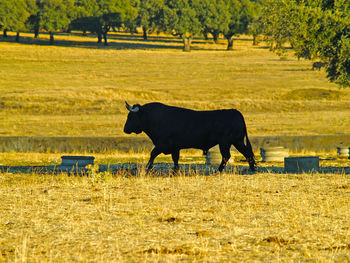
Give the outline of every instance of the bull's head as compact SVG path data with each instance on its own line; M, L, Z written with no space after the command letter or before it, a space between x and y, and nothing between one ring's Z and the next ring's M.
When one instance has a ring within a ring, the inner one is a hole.
M125 133L130 134L133 132L137 134L141 133L142 131L140 115L140 111L141 107L139 104L136 104L132 106L130 105L125 101L126 105L126 107L129 111L129 112L126 123L125 122L124 131Z

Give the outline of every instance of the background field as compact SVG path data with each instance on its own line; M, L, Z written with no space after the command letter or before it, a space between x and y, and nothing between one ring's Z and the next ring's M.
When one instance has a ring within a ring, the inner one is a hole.
M226 52L226 42L222 40L218 45L210 41L194 40L193 51L189 53L182 52L182 42L178 39L165 36L152 36L149 41L143 41L139 35L132 36L119 33L112 34L109 48L96 45L94 37L82 37L77 33L68 35L64 34L56 36L57 46L47 46L47 36L43 33L40 40L33 40L31 35L23 35L22 44L0 41L0 69L0 135L37 136L124 136L122 130L127 112L124 106L124 101L141 104L156 101L197 109L237 108L244 114L250 135L304 135L327 134L347 134L350 126L350 89L340 89L334 84L328 82L323 71L311 71L311 61L298 60L288 52L282 59L270 52L262 43L254 48L250 37L243 36L234 42L235 49L231 52Z
M31 173L13 174L5 169L0 174L0 262L173 262L181 260L191 262L205 261L268 262L292 261L301 262L350 262L350 179L348 173L295 175L268 173L241 175L235 172L214 176L205 176L193 173L171 177L167 174L160 176L132 176L126 171L115 174L93 171L86 177ZM127 113L123 102L144 103L155 101L197 109L237 108L244 113L250 136L285 135L345 135L350 127L350 91L328 82L323 71L311 71L312 62L295 59L289 52L282 58L270 53L263 43L254 48L248 36L237 38L234 51L227 53L225 41L215 45L211 41L195 40L192 53L183 53L181 40L162 35L150 37L150 41L143 41L139 35L112 33L109 47L98 46L94 37L81 37L78 33L56 35L56 46L48 46L48 36L42 33L39 40L33 40L31 35L23 34L22 44L14 44L11 32L9 42L0 40L0 136L99 136L127 138L122 132ZM15 151L0 154L0 165L58 165L62 154L45 149L44 153L19 153ZM133 161L144 164L148 157L148 151L135 154L122 152L94 154L97 163L104 164ZM334 161L335 149L322 156L322 166L349 166L349 160ZM198 151L189 151L182 155L181 163L203 163L204 159ZM156 162L170 162L168 157L160 156ZM235 159L235 164L242 165L242 155ZM315 154L309 151L298 151L293 154ZM84 150L78 154L91 154Z

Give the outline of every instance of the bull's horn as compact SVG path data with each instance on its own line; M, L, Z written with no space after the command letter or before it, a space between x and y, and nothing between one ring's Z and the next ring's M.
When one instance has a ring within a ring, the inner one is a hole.
M130 105L125 101L126 105L126 107L129 111L134 112L138 112L139 110L139 106L136 106L134 109L134 107Z

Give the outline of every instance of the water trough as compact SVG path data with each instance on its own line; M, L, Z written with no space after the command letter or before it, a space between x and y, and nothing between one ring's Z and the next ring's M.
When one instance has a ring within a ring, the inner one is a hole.
M319 157L317 156L305 156L303 157L286 157L284 160L284 169L285 173L302 173L319 172Z

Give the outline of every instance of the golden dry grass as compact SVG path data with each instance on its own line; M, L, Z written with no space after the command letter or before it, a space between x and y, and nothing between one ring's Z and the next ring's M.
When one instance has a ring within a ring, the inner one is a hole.
M172 262L181 260L187 262L291 262L350 262L350 176L345 174L292 175L267 173L251 175L227 174L218 176L182 175L175 177L129 177L125 174L91 173L89 177L43 174L13 174L2 171L0 175L0 262ZM147 42L141 40L139 35L112 34L109 48L95 46L95 38L64 34L56 36L57 46L46 45L47 36L43 34L39 40L24 39L22 44L0 41L0 107L0 135L99 136L120 136L127 112L124 108L125 98L131 103L144 103L155 101L198 109L210 109L233 107L242 111L246 118L249 135L273 135L344 134L350 126L350 90L338 88L326 80L324 71L311 72L311 62L298 60L288 54L282 59L271 53L262 45L254 48L244 36L237 40L233 52L225 52L226 43L213 44L207 41L196 41L193 53L182 53L182 41L166 36L154 36ZM61 154L15 153L0 153L0 164L38 165L59 164ZM107 164L130 160L130 154L113 153L102 155L95 154L97 163ZM140 163L147 162L148 154L140 153L132 157ZM195 150L187 155L202 159ZM156 161L170 161L167 156ZM349 166L348 160L343 160L342 165ZM185 159L180 162L192 162Z
M350 89L338 89L336 85L327 81L324 71L311 71L311 61L298 60L289 53L282 59L267 50L263 43L257 47L253 47L250 37L243 36L235 41L235 49L231 52L225 51L226 42L222 40L219 44L214 44L210 41L196 40L190 53L181 52L182 42L178 39L166 36L152 36L150 41L143 41L140 35L131 36L126 34L114 33L111 38L109 47L98 46L94 37L82 37L77 34L56 36L57 46L47 45L47 36L43 34L39 40L23 39L23 44L0 41L0 90L1 94L0 135L83 136L124 136L122 130L127 114L124 105L124 100L134 103L145 103L153 101L160 101L168 104L198 109L237 108L245 114L249 135L299 135L322 134L347 134L350 126ZM24 34L25 38L33 36Z
M68 177L64 175L9 174L1 173L0 181L0 261L11 262L171 262L179 261L198 262L350 262L350 176L342 174L287 175L275 174L260 174L243 176L235 174L226 174L219 176L137 177L125 177L122 173L115 176L108 174L95 174L89 177Z

